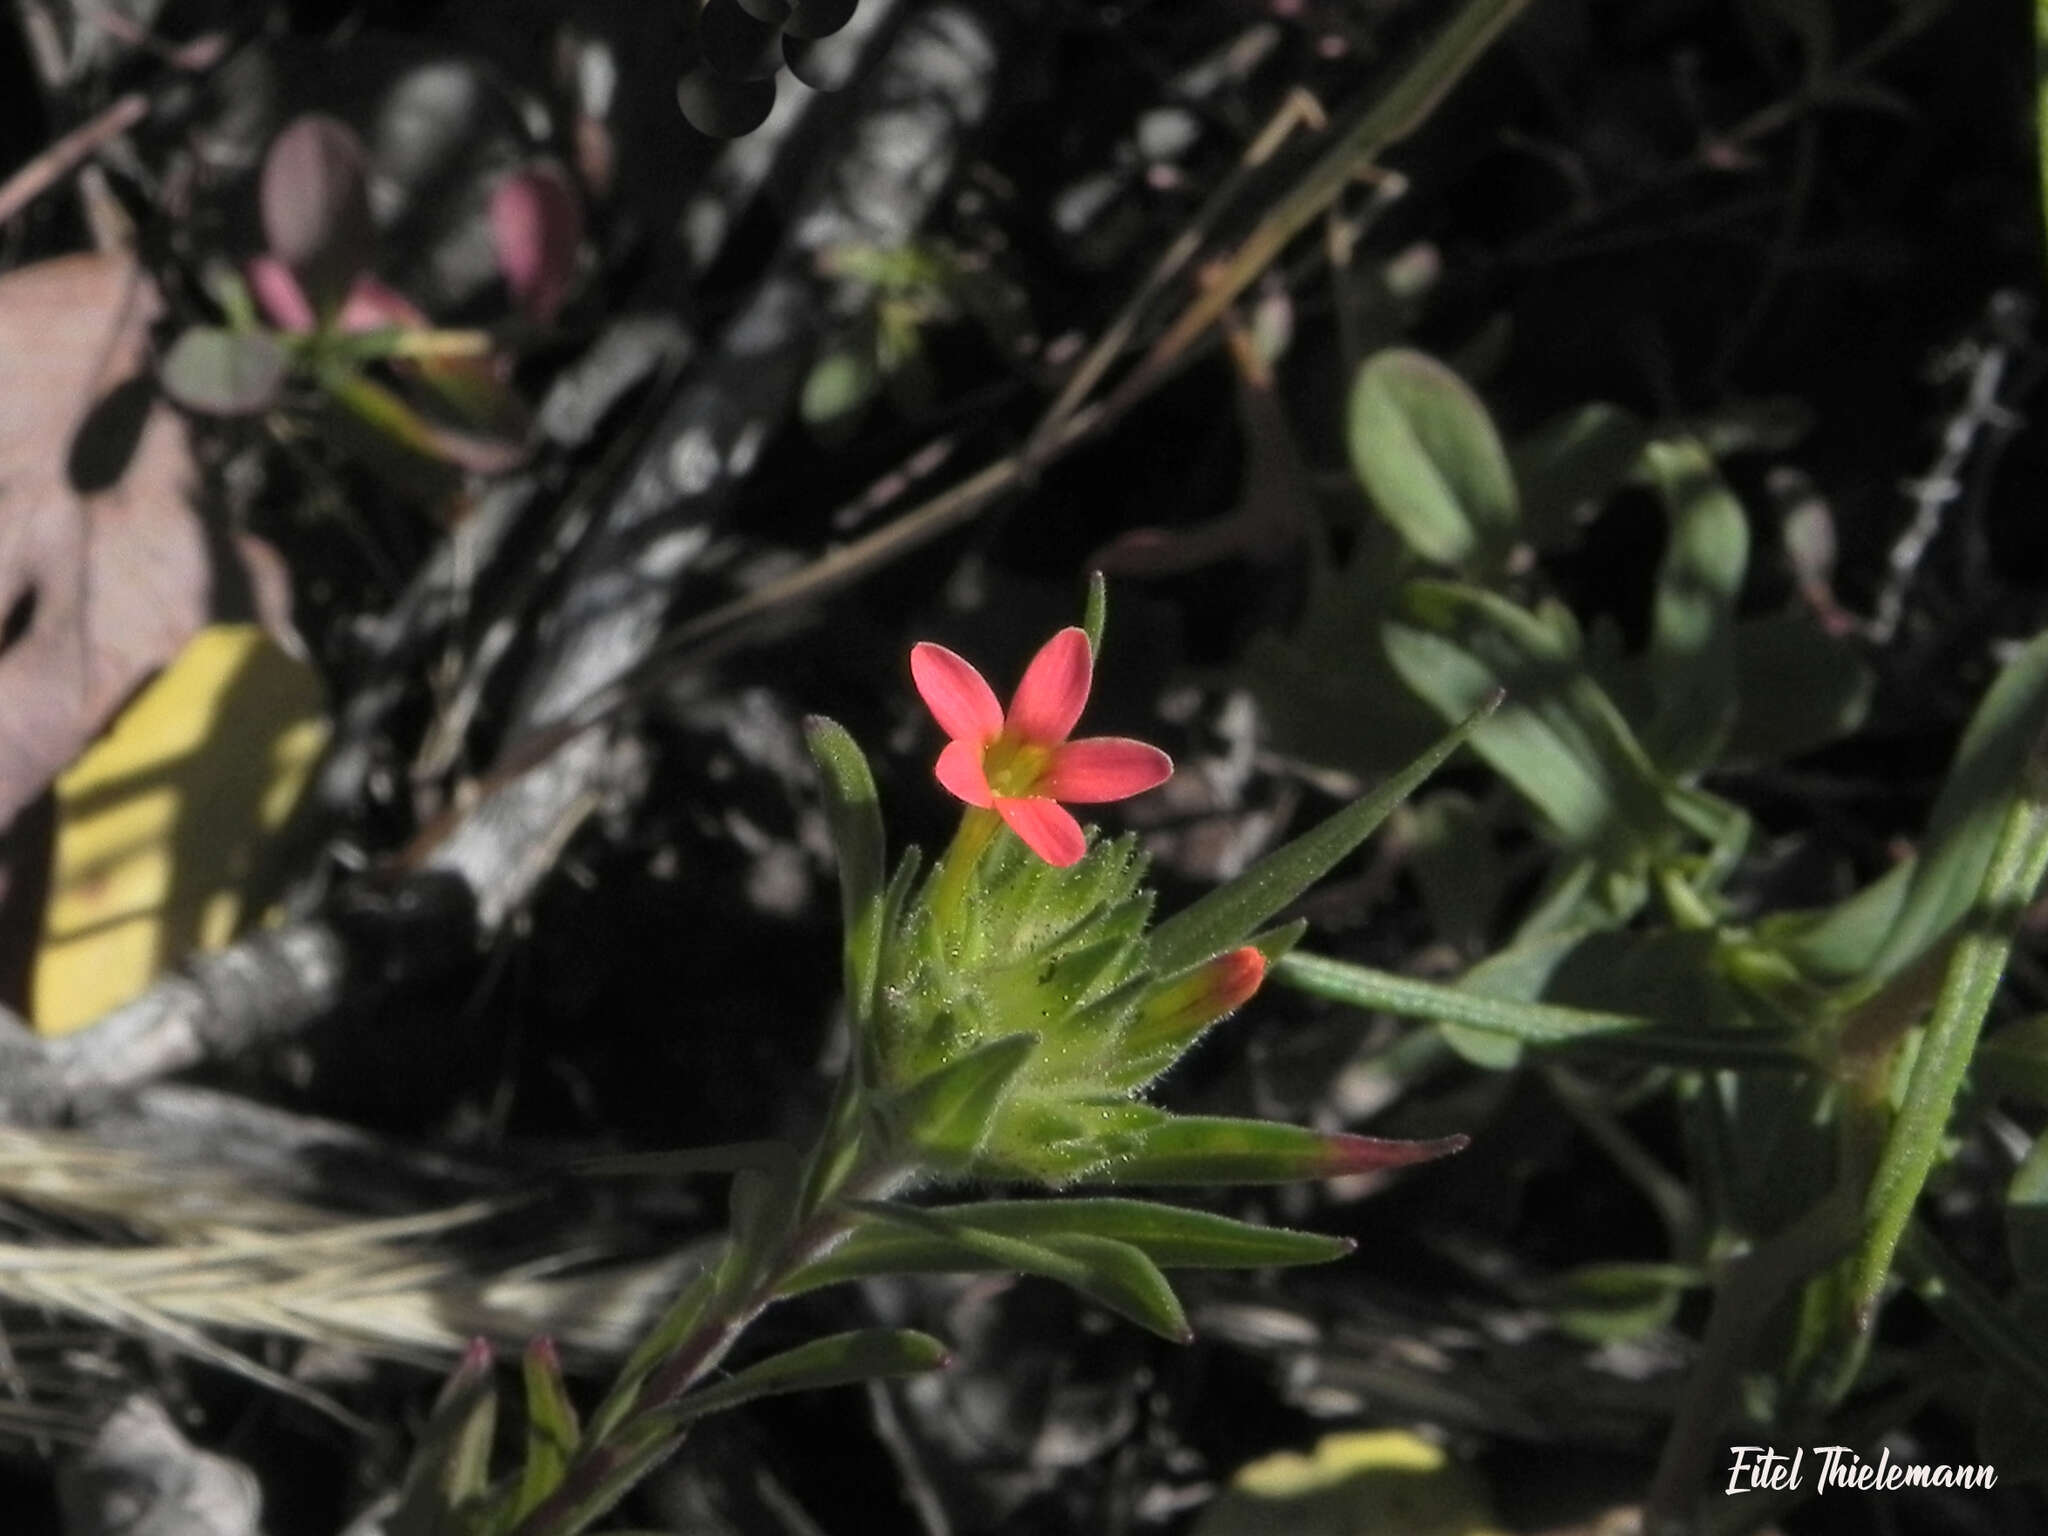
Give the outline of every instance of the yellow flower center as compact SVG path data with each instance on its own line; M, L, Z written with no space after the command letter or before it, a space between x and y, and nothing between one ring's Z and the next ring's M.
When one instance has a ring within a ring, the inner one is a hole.
M983 766L991 791L1002 798L1030 796L1050 765L1053 755L1053 748L1015 740L1005 732L985 749Z

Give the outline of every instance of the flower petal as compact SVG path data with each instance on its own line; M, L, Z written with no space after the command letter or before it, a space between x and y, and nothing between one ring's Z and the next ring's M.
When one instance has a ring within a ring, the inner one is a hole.
M1016 739L1042 746L1065 741L1086 704L1092 681L1092 653L1085 631L1071 626L1054 635L1037 653L1015 691L1005 723Z
M943 787L957 798L972 806L988 809L994 802L983 763L984 747L981 743L964 739L954 739L943 749L935 765L935 776Z
M1100 803L1124 799L1142 793L1168 780L1174 769L1169 755L1154 746L1128 738L1093 738L1064 744L1057 749L1046 772L1037 785L1038 792L1059 801L1071 803Z
M1005 823L1041 858L1054 867L1067 867L1079 861L1086 852L1086 841L1080 825L1072 815L1054 801L1035 797L995 797L994 807Z
M946 647L923 641L911 649L911 671L920 696L949 737L981 744L993 739L1002 730L1003 716L1000 703L980 673L969 663Z

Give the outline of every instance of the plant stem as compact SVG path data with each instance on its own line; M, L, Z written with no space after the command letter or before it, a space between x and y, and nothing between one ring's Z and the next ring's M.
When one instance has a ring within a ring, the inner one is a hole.
M675 1452L689 1432L686 1422L661 1431L679 1399L719 1365L747 1327L769 1307L792 1275L833 1248L853 1225L852 1201L884 1195L900 1178L890 1167L872 1167L854 1172L815 1212L784 1232L774 1253L748 1264L745 1255L728 1255L726 1262L745 1265L738 1273L753 1278L734 1296L713 1295L703 1314L671 1351L644 1376L622 1418L576 1452L556 1489L518 1524L511 1536L573 1536L603 1515L631 1484L624 1482L604 1496L623 1468L636 1464L635 1479Z
M944 932L954 927L967 886L980 859L1002 823L996 811L970 806L964 813L954 836L933 876L933 896L930 907L939 928Z

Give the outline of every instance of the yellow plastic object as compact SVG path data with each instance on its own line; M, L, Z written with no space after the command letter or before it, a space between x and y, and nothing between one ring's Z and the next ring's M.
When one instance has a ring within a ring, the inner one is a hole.
M319 680L310 667L288 656L256 625L222 625L201 630L57 782L58 825L50 892L33 984L32 1012L41 1033L66 1034L136 996L162 971L194 950L223 946L267 904L271 853L325 742L328 730Z
M1476 1474L1452 1461L1441 1448L1405 1430L1334 1433L1320 1440L1311 1455L1283 1451L1248 1463L1236 1473L1229 1488L1202 1513L1193 1536L1388 1536L1500 1536L1483 1484Z

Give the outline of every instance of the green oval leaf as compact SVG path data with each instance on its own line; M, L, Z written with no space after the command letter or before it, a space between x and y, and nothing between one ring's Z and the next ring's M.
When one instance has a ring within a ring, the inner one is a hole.
M1461 566L1480 558L1497 558L1512 541L1519 521L1514 480L1503 445L1483 405L1458 376L1442 364L1419 352L1392 348L1369 358L1356 377L1348 403L1347 434L1353 466L1378 509L1418 554L1443 564Z
M1645 747L1667 773L1688 775L1710 764L1729 733L1737 707L1734 619L1749 555L1749 528L1741 506L1722 481L1711 457L1695 440L1653 442L1644 450L1643 463L1666 506L1669 530L1653 600L1648 666L1656 698L1656 713L1645 732Z
M275 402L290 366L286 351L274 337L262 331L232 331L215 327L194 327L181 333L159 365L158 374L167 395L186 408L210 415L245 415L264 410Z

